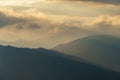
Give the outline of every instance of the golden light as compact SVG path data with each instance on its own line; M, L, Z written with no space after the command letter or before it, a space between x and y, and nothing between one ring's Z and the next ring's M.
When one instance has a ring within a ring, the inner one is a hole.
M46 0L0 0L0 5L3 6L19 6L28 5L33 3L42 2L46 2Z
M1 0L0 3L1 6L9 6L20 5L24 4L24 1L11 0Z

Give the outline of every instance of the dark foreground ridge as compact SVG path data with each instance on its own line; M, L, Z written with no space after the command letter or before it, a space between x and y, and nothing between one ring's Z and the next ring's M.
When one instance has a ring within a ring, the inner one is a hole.
M56 51L49 50L43 49L32 49L22 48L18 48L7 46L0 46L0 80L120 80L120 73L115 72L104 69L88 63L86 63L82 61L78 61L71 57L72 56L65 55Z

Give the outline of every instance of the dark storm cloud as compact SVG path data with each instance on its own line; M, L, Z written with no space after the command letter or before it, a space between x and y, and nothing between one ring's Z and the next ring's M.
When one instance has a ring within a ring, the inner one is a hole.
M31 30L40 29L41 27L38 23L34 23L34 22L29 23L27 22L28 23L23 23L17 24L15 28L19 30L24 30L28 29Z
M55 0L58 1L82 1L91 2L104 3L111 4L115 4L120 5L120 0Z
M25 29L39 29L40 27L41 26L37 24L39 23L34 23L34 21L33 23L34 19L25 17L26 16L23 17L19 15L19 18L18 16L13 14L15 16L9 15L8 16L9 13L0 12L0 28L9 27L13 27L15 25L17 26L15 28L20 30Z
M27 20L24 19L11 16L9 16L1 12L0 13L0 28L8 25L12 25L18 23L25 22Z
M118 4L119 5L120 4L120 0L80 0L83 1L90 1L103 3L107 3L114 4Z

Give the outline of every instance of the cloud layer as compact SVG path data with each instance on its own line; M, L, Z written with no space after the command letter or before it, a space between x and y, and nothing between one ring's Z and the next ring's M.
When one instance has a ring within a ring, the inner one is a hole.
M58 15L40 12L40 11L36 9L32 9L22 10L20 12L10 8L4 8L0 9L0 39L3 41L7 41L6 43L17 46L28 47L45 47L50 48L55 46L56 45L64 43L84 36L96 34L107 34L111 35L118 36L120 35L120 15L108 16L110 15L102 15L95 17L86 17L63 15ZM22 43L23 45L20 44ZM28 44L30 45L25 45Z
M100 3L104 3L107 4L105 3L110 4L115 4L120 5L120 0L50 0L53 1L77 1L90 2L95 2Z

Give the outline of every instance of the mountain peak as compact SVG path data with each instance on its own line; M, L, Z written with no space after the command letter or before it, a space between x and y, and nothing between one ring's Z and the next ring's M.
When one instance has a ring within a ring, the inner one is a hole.
M60 45L55 47L54 50L60 51L62 52L70 55L79 57L89 61L98 65L102 65L101 66L109 68L116 71L120 71L120 62L119 64L120 58L120 38L108 35L93 35L95 36L91 36L78 39L70 42L66 44Z

